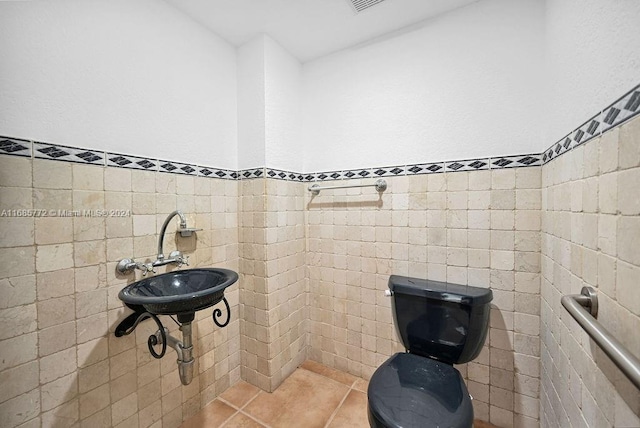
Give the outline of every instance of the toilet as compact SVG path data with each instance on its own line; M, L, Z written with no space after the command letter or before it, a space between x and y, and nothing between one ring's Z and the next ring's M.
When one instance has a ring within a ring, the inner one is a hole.
M487 335L492 291L488 289L408 277L392 275L388 284L392 301L393 316L398 335L408 352L394 354L376 370L370 380L368 391L368 415L370 426L374 428L473 427L473 409L471 399L461 375L452 364L463 364L476 358L481 351Z

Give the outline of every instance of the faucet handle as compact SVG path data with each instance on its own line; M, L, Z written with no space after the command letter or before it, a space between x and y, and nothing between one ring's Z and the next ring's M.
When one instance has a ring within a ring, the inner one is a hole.
M135 267L141 270L142 270L142 276L146 276L148 272L157 273L155 268L152 263L138 263Z
M181 251L176 250L176 251L171 252L169 256L169 261L176 264L180 268L183 264L189 266L189 256L184 256Z
M137 262L132 259L121 259L116 268L118 272L122 274L126 274L131 272L137 269L141 270L144 277L149 272L156 273L155 266L151 263L146 263Z
M180 255L176 257L177 265L179 267L181 267L183 265L189 266L189 256L183 256L181 253Z

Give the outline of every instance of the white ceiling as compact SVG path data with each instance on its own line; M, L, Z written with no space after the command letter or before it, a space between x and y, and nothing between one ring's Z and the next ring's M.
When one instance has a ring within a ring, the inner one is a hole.
M478 0L386 0L359 13L355 12L348 0L166 0L171 4L234 45L238 47L262 32L268 34L302 62L317 58L328 54L372 39L468 4Z

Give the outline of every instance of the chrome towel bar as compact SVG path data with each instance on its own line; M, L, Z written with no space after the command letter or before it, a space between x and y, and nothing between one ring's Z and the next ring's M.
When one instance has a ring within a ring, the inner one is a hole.
M596 291L590 287L583 287L580 295L566 295L561 298L562 305L605 353L639 390L640 388L640 360L635 356L616 339L596 320L598 309L598 302Z
M308 190L314 195L318 195L321 190L340 189L346 188L367 187L375 187L376 191L381 192L385 191L387 188L387 182L383 179L378 179L372 184L356 184L350 185L332 186L328 186L322 187L317 184L312 184L314 185L309 186Z

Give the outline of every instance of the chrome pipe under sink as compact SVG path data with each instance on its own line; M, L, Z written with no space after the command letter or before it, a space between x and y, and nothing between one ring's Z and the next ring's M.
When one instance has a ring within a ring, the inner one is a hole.
M182 384L186 385L190 384L193 378L193 367L195 361L193 357L192 330L192 322L186 322L180 325L183 340L181 341L170 335L168 329L164 327L164 331L167 345L174 349L177 354L177 360L179 375ZM163 335L159 329L155 334L158 346L163 343Z

